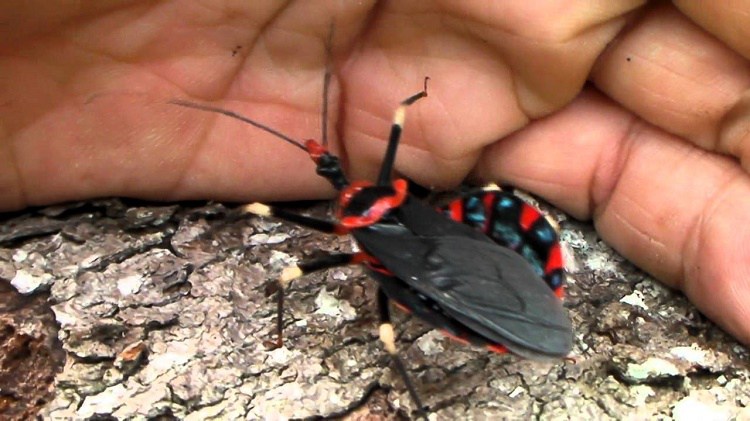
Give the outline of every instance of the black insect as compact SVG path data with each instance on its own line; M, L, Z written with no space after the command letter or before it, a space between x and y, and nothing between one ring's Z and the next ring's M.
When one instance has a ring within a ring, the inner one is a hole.
M359 244L360 252L331 254L286 268L278 281L278 346L282 344L283 291L294 278L316 271L361 262L377 282L381 340L393 361L417 407L424 408L397 352L388 304L389 300L457 340L486 347L495 352L511 352L527 358L555 358L567 356L572 346L571 324L562 305L563 275L557 232L538 211L508 191L484 190L466 193L439 210L427 205L409 193L405 179L392 180L392 169L408 106L427 96L427 77L423 90L401 102L395 113L387 147L377 180L373 183L364 181L350 182L343 171L338 158L327 151L325 123L322 144L314 140L300 142L254 120L220 108L183 101L172 101L178 105L219 113L244 121L307 152L316 164L317 174L327 179L339 192L336 220L316 219L258 203L243 206L245 211L264 216L272 216L327 233L351 234ZM326 72L324 82L324 105L327 100L330 73ZM322 121L327 121L325 104Z

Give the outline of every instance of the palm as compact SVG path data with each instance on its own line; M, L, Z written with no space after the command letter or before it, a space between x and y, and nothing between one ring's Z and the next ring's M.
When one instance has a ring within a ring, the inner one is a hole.
M332 148L342 155L353 178L371 178L376 173L394 105L420 88L423 76L431 76L430 97L411 109L396 169L421 184L449 188L467 177L510 182L540 195L579 218L593 218L604 238L626 256L671 285L681 287L702 310L744 341L750 343L749 273L748 226L750 179L737 160L750 156L742 94L750 84L748 36L735 36L750 26L727 15L688 10L696 4L685 2L686 13L702 17L699 23L732 46L735 52L668 5L635 14L628 10L551 9L536 2L502 3L494 8L480 1L433 3L344 3L340 9L325 9L329 3L297 2L262 11L255 1L231 10L216 3L182 2L137 5L66 20L36 9L28 16L42 16L36 26L20 18L4 28L0 65L6 81L1 89L0 202L3 209L104 195L119 195L163 199L207 198L236 200L309 198L330 195L330 187L313 175L313 165L302 152L236 121L167 104L173 98L213 102L247 115L299 138L319 137L322 77L327 59L324 46L332 16L335 23L332 60L334 73L330 115ZM600 92L582 85L588 79Z

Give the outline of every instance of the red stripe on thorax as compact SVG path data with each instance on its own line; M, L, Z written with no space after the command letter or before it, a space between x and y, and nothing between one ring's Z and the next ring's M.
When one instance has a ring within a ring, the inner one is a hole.
M405 200L407 196L407 182L403 179L398 179L393 182L394 194L390 196L384 196L378 199L367 211L367 215L349 216L342 216L343 210L349 203L354 195L370 184L362 183L353 183L341 193L339 201L339 224L347 229L359 228L372 225L378 222L386 213L402 204Z

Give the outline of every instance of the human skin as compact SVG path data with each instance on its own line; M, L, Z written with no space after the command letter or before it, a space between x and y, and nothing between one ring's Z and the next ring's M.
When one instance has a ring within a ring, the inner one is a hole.
M383 153L392 113L398 101L421 89L423 76L430 76L429 96L409 109L404 137L396 162L396 171L423 185L450 189L466 179L510 183L544 198L578 219L592 219L601 237L634 263L685 294L707 315L746 344L750 344L750 150L750 2L679 1L645 6L643 1L341 1L184 1L150 2L17 2L0 5L0 211L103 196L125 196L159 200L208 199L239 201L331 198L332 188L314 173L314 164L298 149L236 120L169 104L172 99L192 100L232 109L298 138L319 137L322 79L327 60L324 43L333 22L330 148L341 155L352 179L374 178Z

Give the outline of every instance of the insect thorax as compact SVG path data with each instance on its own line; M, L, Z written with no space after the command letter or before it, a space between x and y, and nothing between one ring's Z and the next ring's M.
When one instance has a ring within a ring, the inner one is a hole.
M343 189L338 202L339 207L338 216L341 225L348 228L359 228L374 224L389 214L391 210L400 206L405 200L407 193L407 188L405 180L398 179L390 186L373 185L368 182L355 182Z
M342 209L342 216L364 216L368 214L379 199L391 197L396 193L392 186L369 186L357 190L350 199L348 203Z

